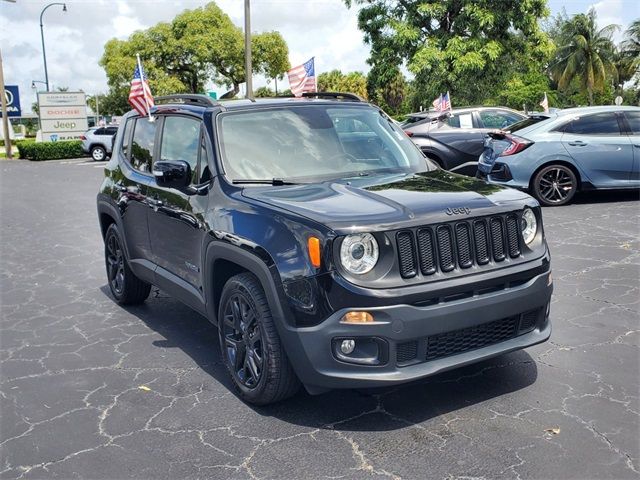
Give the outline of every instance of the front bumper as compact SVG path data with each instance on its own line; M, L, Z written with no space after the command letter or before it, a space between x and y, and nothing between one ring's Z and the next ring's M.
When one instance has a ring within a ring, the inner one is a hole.
M504 288L486 293L477 293L465 298L439 302L425 306L413 304L398 304L367 308L361 304L348 308L341 308L319 325L303 328L285 327L283 340L290 359L302 383L313 393L335 388L364 388L385 386L408 382L546 341L550 335L549 305L553 288L550 282L550 268L523 282L506 283ZM344 338L367 342L372 338L380 347L380 363L367 365L350 363L338 358L336 344ZM353 309L369 311L376 320L375 324L345 324L340 321L346 312Z

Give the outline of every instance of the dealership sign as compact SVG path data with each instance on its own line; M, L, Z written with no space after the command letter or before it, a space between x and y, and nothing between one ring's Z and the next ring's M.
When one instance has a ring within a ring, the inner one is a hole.
M17 85L5 85L5 93L4 91L7 107L8 117L21 117L21 110L19 93L19 89ZM0 111L0 118L2 115Z
M88 128L86 106L86 95L82 92L38 92L38 98L40 121L43 141L53 141L78 139Z

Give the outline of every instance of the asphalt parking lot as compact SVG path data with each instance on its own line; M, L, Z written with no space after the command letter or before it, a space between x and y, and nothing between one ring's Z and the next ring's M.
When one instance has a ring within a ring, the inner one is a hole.
M251 408L230 392L230 382L220 362L215 330L204 318L157 290L143 306L125 309L112 302L106 285L100 235L95 210L95 197L102 175L102 165L81 161L60 161L40 163L1 161L0 166L0 269L2 321L0 332L1 478L375 478L638 478L640 474L640 397L639 393L640 337L640 203L637 192L580 195L574 205L544 210L546 232L551 247L555 286L552 314L554 329L550 342L410 385L386 391L338 391L314 397L302 392L292 399L268 408Z

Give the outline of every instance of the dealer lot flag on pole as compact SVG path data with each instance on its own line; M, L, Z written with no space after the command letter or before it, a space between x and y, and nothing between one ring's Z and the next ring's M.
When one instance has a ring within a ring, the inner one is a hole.
M542 107L543 107L545 113L548 113L549 111L549 107L548 100L546 92L545 91L543 100L541 101L539 105Z
M287 73L291 91L296 97L300 97L305 92L317 92L317 87L314 63L314 56L311 59L304 63L289 70Z
M154 100L149 85L148 80L144 72L139 55L137 55L137 64L131 84L131 87L128 99L129 104L142 116L148 115L151 119L150 108L154 106Z

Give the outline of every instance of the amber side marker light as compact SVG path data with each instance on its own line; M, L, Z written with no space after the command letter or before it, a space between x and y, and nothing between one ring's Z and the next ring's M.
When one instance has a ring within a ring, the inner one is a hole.
M370 323L374 322L374 318L370 313L362 311L349 311L342 317L341 322L346 323L357 324Z
M319 268L321 264L320 245L320 240L316 237L311 236L308 240L308 250L311 263L314 267Z

